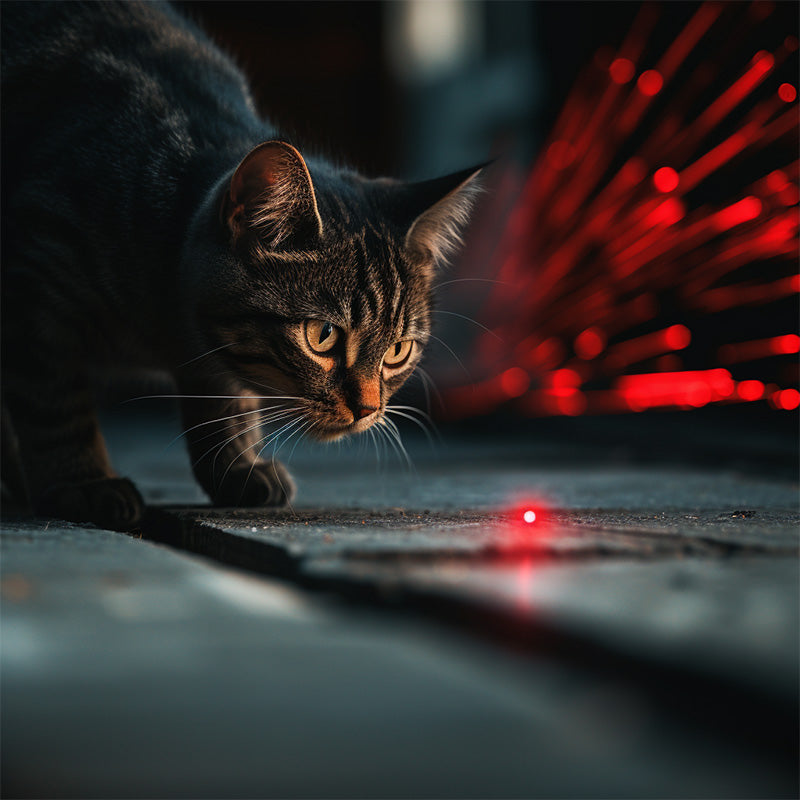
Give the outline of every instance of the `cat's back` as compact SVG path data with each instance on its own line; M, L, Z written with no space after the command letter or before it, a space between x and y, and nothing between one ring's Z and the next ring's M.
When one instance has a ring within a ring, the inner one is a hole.
M124 179L126 166L136 167L134 154L159 153L159 158L174 159L230 139L238 131L258 124L245 80L236 67L193 25L166 2L30 2L7 0L2 6L2 93L4 170L12 181L18 168L56 168L55 160L70 162L74 172L93 161L97 165L105 163Z

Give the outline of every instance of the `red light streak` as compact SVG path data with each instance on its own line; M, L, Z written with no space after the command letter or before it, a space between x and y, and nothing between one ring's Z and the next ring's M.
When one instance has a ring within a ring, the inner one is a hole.
M747 375L713 379L712 370L685 370L678 353L692 343L689 328L665 323L778 302L800 291L800 276L786 273L796 268L798 248L798 163L792 154L799 123L795 84L766 81L798 47L794 36L757 53L746 66L738 60L756 23L743 4L703 3L660 59L645 53L646 29L655 22L655 5L646 3L620 49L604 51L583 71L538 159L524 182L496 255L502 285L490 291L483 322L512 345L504 347L488 336L477 336L475 353L481 378L470 393L455 392L465 413L506 403L529 414L617 413L655 407L691 408L713 403L765 400L782 409L781 389ZM782 310L770 328L768 311L752 329L756 348L745 352L748 342L721 345L708 339L714 323L700 318L692 327L698 339L685 361L693 366L717 353L721 363L776 370L771 380L791 386L785 364L770 365L797 353L795 339L767 335L786 318ZM739 16L735 35L719 34L726 46L689 71L677 72L711 26ZM619 372L639 362L650 375L684 375L680 385L623 386ZM751 185L733 184L740 164ZM775 142L784 154L777 161L768 148ZM642 326L651 322L659 330L642 335ZM755 163L765 164L764 174L752 176ZM639 63L656 65L636 76ZM727 85L725 75L739 76Z
M752 220L759 216L762 210L762 202L756 197L750 196L744 198L736 203L718 212L713 219L715 227L721 231L725 231L733 227Z
M725 345L718 350L718 361L723 364L732 364L756 360L776 355L787 355L800 352L800 336L793 334Z
M663 167L656 170L653 176L653 182L657 190L665 194L671 192L679 186L679 177L677 172L671 167Z

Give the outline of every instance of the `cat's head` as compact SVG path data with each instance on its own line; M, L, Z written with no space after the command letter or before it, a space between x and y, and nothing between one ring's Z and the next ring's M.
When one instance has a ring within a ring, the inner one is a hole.
M261 144L249 153L217 195L218 229L213 257L200 268L203 277L194 283L194 320L204 348L216 350L212 359L249 393L297 399L281 401L304 415L307 435L325 440L365 430L383 417L388 399L411 376L429 340L432 283L437 268L456 244L476 191L477 168L420 184L368 179L318 163L307 164L295 147L278 141Z

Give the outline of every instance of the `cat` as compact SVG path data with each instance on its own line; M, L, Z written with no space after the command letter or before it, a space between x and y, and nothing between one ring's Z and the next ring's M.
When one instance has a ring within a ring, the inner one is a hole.
M420 183L366 178L321 159L306 158L257 114L244 76L201 30L169 5L149 2L6 2L2 10L2 308L3 478L38 514L120 530L135 529L145 508L135 484L113 472L93 405L91 375L108 365L154 366L173 375L195 476L215 505L284 505L295 492L290 475L280 463L260 455L265 445L257 423L273 421L321 441L361 432L382 421L387 401L414 371L429 338L433 275L458 241L478 188L480 167Z

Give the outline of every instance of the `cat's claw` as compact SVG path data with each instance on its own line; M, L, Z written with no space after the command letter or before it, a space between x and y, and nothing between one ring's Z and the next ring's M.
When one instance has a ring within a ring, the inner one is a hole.
M267 506L280 507L290 502L295 494L295 485L288 472L281 463L269 461L258 461L253 464L236 464L230 468L222 481L209 493L216 506Z
M122 531L128 531L136 527L142 516L144 509L144 502L140 494L132 482L125 478L104 478L83 482L58 484L49 488L35 503L35 511L46 516L82 523L93 523L101 528Z

